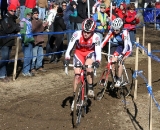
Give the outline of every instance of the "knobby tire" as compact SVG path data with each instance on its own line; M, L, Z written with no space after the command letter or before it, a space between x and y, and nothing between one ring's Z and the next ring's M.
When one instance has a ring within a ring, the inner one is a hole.
M82 84L80 82L77 86L77 88L75 94L74 102L73 117L73 125L75 129L79 124L82 116L82 106L78 105L81 104L81 100L82 92L81 88Z
M108 78L106 78L106 74L107 72L108 74L108 70L104 70L101 76L104 75L105 78L103 79L101 79L99 80L98 85L96 88L95 95L95 99L100 101L104 96L105 93L107 89L108 82ZM101 80L102 80L104 81L102 82Z
M133 70L130 68L126 68L127 74L128 74L129 82L125 85L123 85L118 89L117 94L117 98L119 98L124 97L124 98L128 97L131 93L133 85L133 80L132 76L133 74ZM122 75L123 81L121 82L125 83L125 81L128 81L125 73L123 69L123 71Z

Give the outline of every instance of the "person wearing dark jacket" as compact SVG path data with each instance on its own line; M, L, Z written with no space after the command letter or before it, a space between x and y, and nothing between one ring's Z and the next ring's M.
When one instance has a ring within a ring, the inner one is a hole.
M71 3L67 6L65 11L64 14L63 18L66 25L66 27L67 31L71 31L67 33L67 42L68 44L72 36L73 32L70 32L74 30L75 19L77 16L77 6L75 1L71 1L73 2L69 2Z
M62 31L66 30L66 26L64 22L63 15L63 11L61 7L60 6L57 10L57 12L54 23L53 24L54 28L54 32L64 32ZM62 42L64 35L65 34L56 34L52 36L53 38L53 42L49 44L52 44L50 45L53 49L52 48L52 53L59 51L60 47L63 42ZM58 60L58 55L54 54L53 54L51 58L50 62L58 62L59 58ZM54 42L54 46L53 48L53 44Z
M79 30L82 29L82 22L85 21L83 20L87 18L87 4L86 0L78 0L77 3L78 3L77 8L77 14L78 14L76 18L77 29Z
M9 78L7 76L7 72L6 68L8 63L7 60L9 60L9 58L12 47L15 43L14 44L15 38L11 37L6 37L8 38L2 38L0 42L0 53L2 62L1 60L0 63L0 81L4 82L8 82L9 80ZM2 36L12 34L17 34L20 30L20 25L16 23L17 16L15 16L16 7L14 5L10 5L8 8L8 12L7 13L4 17L1 22L1 26L0 35Z
M1 17L2 19L7 12L7 9L8 5L7 0L1 0Z

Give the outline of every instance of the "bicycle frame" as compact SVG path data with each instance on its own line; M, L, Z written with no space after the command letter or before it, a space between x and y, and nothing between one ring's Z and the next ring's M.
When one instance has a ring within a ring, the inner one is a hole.
M73 99L74 104L73 113L73 123L74 127L78 127L77 126L80 122L82 115L83 117L86 112L87 102L87 86L86 88L87 82L87 77L86 68L92 68L92 65L88 65L78 66L68 65L74 67L81 68L80 73L80 77L78 79L78 84L81 83L80 86L77 86L74 100ZM68 74L68 70L66 65L65 71L67 75Z
M81 95L82 94L81 96L82 100L81 98L82 102L83 105L85 94L85 87L87 86L85 86L87 82L86 75L86 68L82 68L84 69L81 69L80 75L79 79L80 77L80 81L78 81L82 83L81 89L82 91Z
M109 57L110 56L114 56L112 55L108 55L108 54L104 53L104 54L109 56L108 60L109 58L108 62L105 67L104 71L103 71L99 81L99 89L102 91L98 92L97 93L97 100L101 100L104 95L104 94L107 88L109 92L110 90L116 92L118 99L120 96L118 95L124 95L126 97L130 94L132 87L131 83L130 82L128 73L128 69L126 69L124 63L119 63L122 61L118 61L118 64L116 62L117 65L121 64L122 64L122 68L123 70L121 82L120 87L115 87L116 78L113 75L112 68L112 64L116 63L113 60L112 62L112 58ZM109 80L109 76L111 73L111 84L108 84ZM131 68L130 70L132 71Z
M106 64L105 69L103 72L103 73L100 79L106 79L105 80L105 82L107 78L108 80L109 74L111 74L112 80L113 81L114 81L112 72L112 68L111 63L112 65L112 59L109 59L109 62ZM103 84L106 85L106 82ZM105 73L106 71L106 75ZM104 77L105 77L106 78L104 78Z
M81 68L80 75L79 79L81 80L77 81L82 83L81 89L82 91L81 95L82 93L81 98L82 102L81 103L81 107L83 104L86 96L87 97L86 95L87 91L87 89L85 85L87 85L86 70L86 68L93 68L94 70L94 74L96 77L96 72L95 67L94 69L92 65L75 66L73 64L69 64L70 67L74 67ZM68 68L69 67L65 66L65 72L68 76Z

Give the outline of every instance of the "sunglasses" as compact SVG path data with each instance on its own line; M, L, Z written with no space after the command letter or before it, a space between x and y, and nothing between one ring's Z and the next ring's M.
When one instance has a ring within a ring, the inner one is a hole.
M34 14L40 14L36 12L35 12Z
M121 31L119 30L113 30L116 32Z
M106 8L104 7L99 7L104 9Z
M83 30L83 33L87 34L91 34L91 32L87 32Z
M65 6L67 5L63 5L61 6Z
M14 12L15 12L17 11L11 10L9 11Z

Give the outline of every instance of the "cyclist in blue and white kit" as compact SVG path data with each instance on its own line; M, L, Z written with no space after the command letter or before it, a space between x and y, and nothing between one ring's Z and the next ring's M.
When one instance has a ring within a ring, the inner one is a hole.
M110 38L110 54L115 56L112 57L112 62L117 62L117 60L119 60L123 61L131 54L132 50L132 43L131 43L129 34L127 30L123 30L123 22L121 18L117 18L113 20L111 24L111 29L104 39L104 40L101 45L102 49L109 41ZM115 66L116 65L112 64L112 68L113 74L114 75L116 80L115 87L120 87L121 82L122 70L123 72L122 65L122 61L118 68L118 73L116 77L115 68Z

